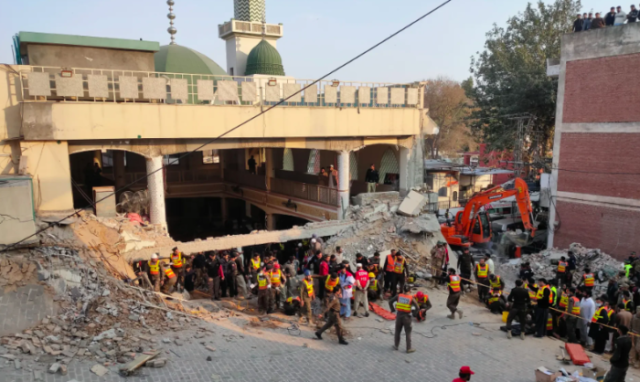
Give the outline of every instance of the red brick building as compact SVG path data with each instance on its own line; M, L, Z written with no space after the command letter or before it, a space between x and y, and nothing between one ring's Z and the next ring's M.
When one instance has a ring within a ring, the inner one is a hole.
M587 247L598 248L620 259L640 248L640 24L633 24L564 35L562 41L562 50L559 68L559 79L551 183L553 205L550 210L550 221L555 221L555 227L550 231L548 246L565 248L575 241Z

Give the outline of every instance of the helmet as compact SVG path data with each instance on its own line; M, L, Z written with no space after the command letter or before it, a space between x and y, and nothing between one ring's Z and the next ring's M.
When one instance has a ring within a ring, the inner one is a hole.
M311 274L312 273L308 270L305 270L304 272L304 276L310 276Z
M274 265L275 270L276 269L280 269L280 265L277 263L275 264Z
M420 299L424 298L424 293L420 291L418 291L416 295L417 298Z
M375 274L372 272L371 271L368 275L369 278L375 278Z
M159 254L155 253L151 255L151 259L154 260L158 260L158 255Z

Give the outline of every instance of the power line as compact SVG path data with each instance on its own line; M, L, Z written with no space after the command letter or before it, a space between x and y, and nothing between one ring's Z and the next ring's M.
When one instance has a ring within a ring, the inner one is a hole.
M295 96L352 63L406 30L429 16L445 6L453 0L447 0L442 3L377 43L356 56L337 67L301 89L241 123L218 136L204 143L198 147L176 158L154 171L118 189L99 200L94 202L90 206L92 207L106 199L144 179L165 168L179 162L182 159L198 151L208 145L220 139L250 122L261 116ZM48 229L54 225L59 223L78 214L79 210L74 212L55 222L48 222L47 227L43 228L28 236L4 248L0 253L8 251L28 239Z

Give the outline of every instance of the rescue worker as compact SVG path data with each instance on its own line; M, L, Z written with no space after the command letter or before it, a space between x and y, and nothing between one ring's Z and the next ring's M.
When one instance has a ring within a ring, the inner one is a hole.
M276 263L273 265L272 269L269 273L269 276L271 284L270 293L270 297L271 307L272 311L279 309L281 300L281 286L283 282L286 282L286 277L282 273L280 269L280 265Z
M314 299L315 301L315 295L313 285L313 280L311 276L311 272L308 270L304 270L304 277L302 281L299 285L299 296L301 300L301 315L298 322L301 323L304 315L307 319L307 325L311 327L313 320L312 322L311 304Z
M631 294L628 290L624 290L623 292L622 290L622 301L621 301L624 305L625 310L633 313L635 310L634 302L632 298L631 299Z
M381 272L380 271L380 253L376 251L373 256L372 258L368 259L368 264L369 264L366 270L371 273L374 273L376 279L378 279L378 276L382 276ZM381 283L382 281L380 278L379 282Z
M489 266L485 263L485 259L481 258L477 264L475 270L474 274L477 284L479 301L484 302L489 288L488 284L489 270Z
M164 279L162 283L162 285L161 292L165 294L170 294L178 279L171 266L165 266L163 272L164 270Z
M324 285L325 287L325 291L335 293L335 289L339 289L340 280L338 274L335 272L326 277ZM326 307L328 301L326 298L321 302L323 303L322 307Z
M406 265L406 259L402 255L402 254L398 252L395 257L394 270L394 281L391 286L391 295L396 295L399 287L402 291L405 285L408 273L408 269Z
M520 339L525 340L526 322L527 311L530 300L529 295L529 291L525 289L522 280L516 280L515 284L516 286L511 292L508 297L509 307L509 313L507 319L507 323L506 327L507 331L507 338L512 339L512 323L514 318L517 318L520 325Z
M339 300L341 297L341 290L336 288L336 291L332 293L327 293L328 305L319 316L321 318L327 313L327 320L325 324L322 328L315 332L316 337L320 340L322 340L322 333L332 326L336 328L336 333L339 339L339 344L348 345L343 336L344 328L343 330L340 313L341 304Z
M262 261L258 252L253 252L252 257L250 260L250 266L251 284L256 284L257 282L257 276L261 269L262 263Z
M289 316L298 315L300 321L301 317L301 299L297 296L295 297L291 296L293 297L288 297L284 304L283 305L283 310L285 314Z
M371 301L377 301L380 297L381 289L379 285L380 285L377 279L376 280L376 275L372 272L370 272L368 276L369 276L369 286L367 294L368 294L368 300Z
M176 284L179 285L179 289L184 289L184 279L185 259L183 258L183 254L179 251L177 247L174 247L170 256L171 266L170 266L174 273L177 278Z
M466 286L469 293L471 289L471 282L467 280L471 280L471 275L475 267L475 261L471 255L469 249L465 247L462 251L462 254L458 260L458 270L461 278L461 282L463 293Z
M460 319L463 317L463 311L458 309L457 306L458 306L461 294L461 281L460 277L456 275L456 270L453 268L449 268L448 277L447 287L449 291L449 295L447 299L446 307L450 310L451 314L446 317L453 319L455 318L455 313L457 312Z
M586 269L585 267L584 273L582 279L578 285L578 286L583 285L585 286L584 290L590 292L591 294L595 283L595 277L593 273L591 273L591 269L587 267Z
M389 306L392 313L397 311L394 336L394 344L393 349L398 350L400 342L400 338L403 328L406 336L406 348L407 353L412 353L416 351L411 346L412 316L412 309L420 310L418 304L412 295L409 294L410 289L409 285L404 285L403 292L389 299Z
M163 264L159 261L158 254L154 253L149 261L143 264L141 270L138 275L142 282L147 288L156 292L160 292L160 284L162 279L163 269Z
M436 245L436 246L432 248L430 252L431 256L431 270L433 283L432 287L438 288L439 281L442 280L443 272L443 265L445 261L446 255L446 243L439 240Z
M499 275L493 274L491 274L489 278L490 285L490 289L494 291L498 291L498 289L501 293L504 289L504 283L501 279Z
M413 296L416 301L420 309L412 311L413 315L417 320L419 322L426 320L426 315L428 310L432 308L432 304L430 300L429 301L429 296L420 291L419 291Z
M549 308L552 302L551 290L547 284L547 280L542 278L538 280L539 287L536 295L537 301L537 305L535 309L535 321L536 333L535 337L540 338L544 336L547 325L548 314Z
M502 289L495 289L491 288L486 303L488 308L492 313L497 314L501 314L506 308L506 301L502 293Z
M554 283L554 284L558 286L562 286L566 282L567 276L566 277L568 262L567 264L565 256L561 256L556 271L556 279Z
M367 317L369 316L368 309L368 299L369 277L368 273L363 268L363 264L357 262L356 266L357 270L355 274L355 284L356 288L355 292L354 313L355 316L359 316L358 312L361 306L363 307L365 312L363 316Z
M390 254L386 257L384 265L384 290L385 294L389 293L391 289L391 285L395 283L395 258L396 250L392 249Z
M537 305L537 299L538 285L534 282L533 278L530 278L525 284L525 288L528 289L530 298L530 303L532 310L532 318L535 313L535 308Z
M558 315L554 309L549 309L549 311L546 326L547 335L554 335L557 325L557 319ZM557 308L557 299L558 295L556 285L550 285L549 287L551 295L550 294L551 299L551 303L549 308ZM560 337L556 335L556 337Z
M271 270L272 265L269 265L265 268L261 268L257 274L258 294L258 305L259 309L263 310L267 314L269 314L271 310L270 297L271 282L269 273Z
M567 312L568 305L569 301L569 291L568 284L562 283L561 289L556 297L555 310L551 310L551 313L555 315L554 322L556 326L555 329L554 334L558 339L567 335L566 330L566 320L562 318L566 315L562 312Z
M609 325L613 311L609 306L609 301L603 296L601 296L596 299L596 303L602 305L596 311L592 319L591 324L589 327L589 337L593 338L595 343L594 345L593 352L597 354L604 354L605 346L609 336L609 329L602 325Z
M567 340L570 343L579 343L576 334L577 327L577 323L581 313L580 306L580 299L575 296L576 290L574 287L569 288L566 311L569 314L563 314L562 318L565 320Z

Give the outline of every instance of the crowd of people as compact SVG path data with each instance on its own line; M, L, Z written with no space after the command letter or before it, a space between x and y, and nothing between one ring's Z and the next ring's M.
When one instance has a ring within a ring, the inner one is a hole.
M575 32L579 32L622 25L626 23L633 23L637 22L640 15L637 7L633 4L632 4L628 13L623 10L621 6L611 7L609 12L602 17L601 12L596 12L595 17L593 12L578 14L576 20L574 21L572 31Z

